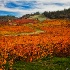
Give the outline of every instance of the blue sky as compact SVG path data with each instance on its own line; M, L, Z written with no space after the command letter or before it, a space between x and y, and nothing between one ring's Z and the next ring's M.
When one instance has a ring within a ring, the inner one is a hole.
M70 0L0 0L0 14L1 16L6 15L11 15L15 16L20 17L23 15L32 13L37 12L38 12L38 11L42 13L42 12L47 11L54 11L66 9L70 8Z

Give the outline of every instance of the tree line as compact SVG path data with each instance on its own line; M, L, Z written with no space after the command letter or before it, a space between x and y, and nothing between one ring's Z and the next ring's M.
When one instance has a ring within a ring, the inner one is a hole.
M70 7L69 9L65 9L61 11L54 11L52 12L48 11L50 12L45 11L45 12L41 14L44 14L47 18L54 19L59 19L63 18L61 19L66 18L70 19Z

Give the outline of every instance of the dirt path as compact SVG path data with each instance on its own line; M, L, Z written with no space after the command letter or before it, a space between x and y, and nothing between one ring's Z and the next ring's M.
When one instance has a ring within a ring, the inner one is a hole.
M22 32L18 33L12 32L9 33L8 31L8 33L0 34L0 36L17 36L26 35L30 35L43 33L45 32L41 30L38 30L34 32L30 32L28 33Z
M35 26L34 26L31 24L27 24L23 26L27 26L34 30L36 32L16 32L4 31L0 31L0 36L17 36L26 35L30 35L37 34L44 33L44 31Z

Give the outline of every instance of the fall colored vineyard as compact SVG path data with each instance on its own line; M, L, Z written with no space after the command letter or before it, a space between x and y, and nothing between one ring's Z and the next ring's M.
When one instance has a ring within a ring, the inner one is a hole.
M43 21L45 22L41 23L43 25L33 24L33 27L36 27L44 31L44 33L29 35L13 36L0 36L0 67L3 69L5 69L4 65L8 62L9 62L10 68L10 70L12 70L12 66L15 61L19 61L22 60L27 62L31 62L38 59L48 56L53 57L53 56L64 57L70 56L70 27L65 26L69 24L65 23L66 22L70 23L69 21L63 20L53 20L52 22L48 21ZM21 32L25 31L23 32L27 32L27 30L31 32L32 30L29 29L29 27L23 26L9 26L11 27L6 26L4 27L0 27L0 31L5 31L3 30L8 31ZM57 22L57 24L60 24L55 26L57 27L54 27L55 22ZM53 26L48 26L47 28L48 23L49 23ZM65 25L61 25L60 23L63 23L64 21ZM54 21L54 24L53 23Z
M27 26L3 26L5 27L0 27L0 31L2 31L3 33L3 31L16 32L34 32L34 30Z
M37 23L38 23L38 21L33 19L25 19L21 18L23 19L17 19L12 21L12 23L17 23L15 24L20 25L28 23L34 23L32 24Z

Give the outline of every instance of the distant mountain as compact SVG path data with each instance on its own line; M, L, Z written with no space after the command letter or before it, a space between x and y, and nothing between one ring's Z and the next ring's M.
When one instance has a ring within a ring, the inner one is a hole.
M9 20L17 19L17 17L13 16L0 16L0 21L5 21L5 22Z
M8 24L8 21L11 20L17 19L17 17L13 16L0 16L0 25L4 25Z

